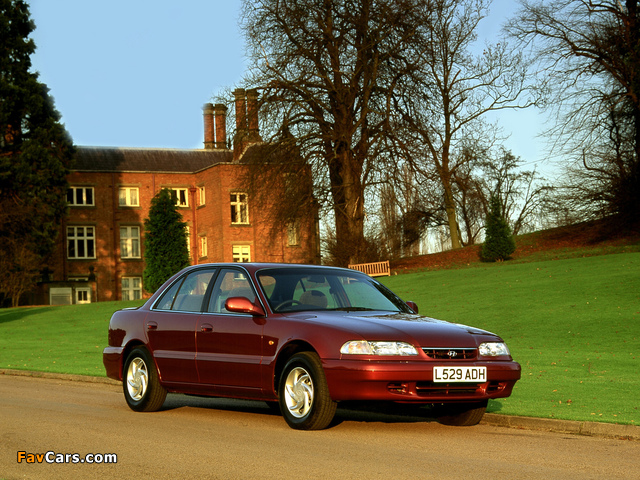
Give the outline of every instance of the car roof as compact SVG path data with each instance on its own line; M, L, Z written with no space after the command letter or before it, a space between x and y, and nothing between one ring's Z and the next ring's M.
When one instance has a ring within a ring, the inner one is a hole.
M259 262L248 262L244 263L232 262L218 262L216 263L207 263L195 265L186 268L185 270L190 270L198 268L215 267L237 267L244 268L250 272L254 273L260 270L270 268L309 268L323 270L343 270L351 272L359 272L356 270L343 268L339 267L319 265L309 264L275 263Z

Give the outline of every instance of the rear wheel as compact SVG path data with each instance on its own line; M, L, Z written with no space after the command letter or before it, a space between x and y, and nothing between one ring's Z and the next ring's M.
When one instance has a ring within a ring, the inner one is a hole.
M290 427L299 430L317 430L327 428L334 417L337 405L330 397L327 383L319 356L313 352L301 352L291 357L285 366L281 376L278 392L281 413Z
M158 373L152 358L147 349L143 347L136 347L128 356L124 366L123 387L124 395L128 405L133 411L146 412L155 411L161 408L165 400L167 393L166 389L160 384Z
M470 426L477 425L481 420L487 408L488 401L485 400L481 402L460 404L444 404L435 408L436 414L438 422L444 425L459 426Z

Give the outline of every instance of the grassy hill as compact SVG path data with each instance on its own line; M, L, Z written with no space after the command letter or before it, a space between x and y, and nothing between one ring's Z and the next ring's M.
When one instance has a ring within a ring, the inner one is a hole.
M516 263L593 256L613 253L640 252L640 226L628 227L619 224L614 220L606 219L598 221L593 221L516 236L516 250L510 263ZM453 268L460 268L481 263L478 254L480 245L473 245L464 248L391 261L392 272L399 273L425 269L431 270Z

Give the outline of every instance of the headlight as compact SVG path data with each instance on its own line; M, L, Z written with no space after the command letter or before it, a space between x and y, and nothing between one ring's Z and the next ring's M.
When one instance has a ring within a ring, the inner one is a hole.
M375 341L357 340L347 342L341 347L340 352L342 354L365 355L377 355L402 356L417 355L416 349L410 344L403 342L381 341Z
M510 352L508 348L505 343L497 342L489 342L483 343L479 346L479 354L482 356L509 356Z

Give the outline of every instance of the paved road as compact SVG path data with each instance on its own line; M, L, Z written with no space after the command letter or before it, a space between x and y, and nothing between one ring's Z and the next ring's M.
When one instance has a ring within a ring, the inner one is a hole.
M120 387L111 385L0 375L0 479L66 479L70 478L233 479L381 479L404 478L427 479L626 479L640 478L640 442L503 428L486 425L464 428L442 426L430 420L397 412L393 415L338 409L340 423L328 430L317 432L300 432L289 429L280 416L273 414L261 403L169 395L163 411L145 414L132 412L125 404ZM81 463L87 454L97 454L95 460L108 460L107 454L117 454L117 463ZM42 463L26 463L37 458L37 454L46 454Z

